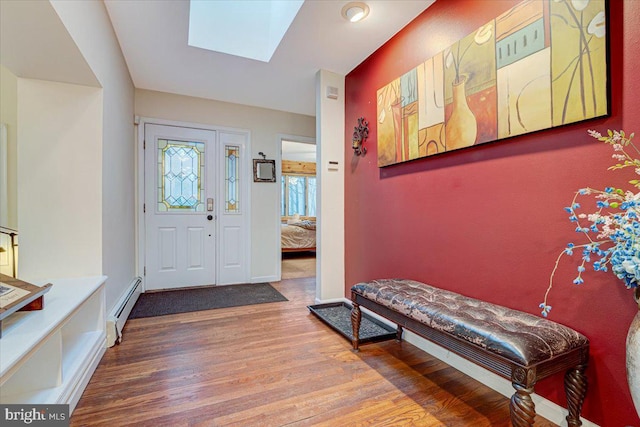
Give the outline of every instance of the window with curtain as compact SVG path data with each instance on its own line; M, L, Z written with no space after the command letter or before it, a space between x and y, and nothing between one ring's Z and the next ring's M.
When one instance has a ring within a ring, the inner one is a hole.
M283 174L281 181L282 190L281 209L281 216L293 216L296 214L307 217L316 217L316 176L310 176L287 174Z

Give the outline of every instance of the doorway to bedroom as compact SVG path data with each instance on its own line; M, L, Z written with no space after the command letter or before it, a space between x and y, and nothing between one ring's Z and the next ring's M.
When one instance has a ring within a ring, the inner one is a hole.
M316 148L315 141L309 138L293 137L282 137L281 142L280 216L281 236L280 240L281 248L281 276L283 280L287 279L309 277L316 277L316 216L317 194L316 167Z

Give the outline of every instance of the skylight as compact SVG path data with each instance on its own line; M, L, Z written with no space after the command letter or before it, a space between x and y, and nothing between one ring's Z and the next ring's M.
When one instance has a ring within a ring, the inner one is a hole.
M265 62L269 62L272 56L305 0L190 0L189 37L187 43L191 46L248 58Z

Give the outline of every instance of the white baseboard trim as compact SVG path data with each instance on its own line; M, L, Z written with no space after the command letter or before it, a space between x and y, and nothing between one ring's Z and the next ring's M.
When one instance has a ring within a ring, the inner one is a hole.
M338 298L319 300L321 299L316 298L315 300L315 304L326 304L340 302L346 302L350 304L350 302L348 299L344 298Z
M250 281L250 283L257 283L274 282L279 281L278 277L274 275L270 276L264 276L252 277Z
M103 356L106 351L105 340L106 342L106 334L102 333L99 338L94 344L88 353L86 359L81 363L84 365L69 384L69 388L65 390L61 396L60 401L55 403L69 403L69 414L72 414L84 391Z
M509 398L514 394L514 389L509 381L453 353L448 350L405 329L403 335L403 339L434 357L453 367L503 395ZM534 393L532 396L535 406L537 414L554 423L562 427L567 427L566 417L569 411L559 405ZM382 322L396 328L396 324L381 316L363 307L362 311ZM346 298L341 299L325 300L320 302L316 299L316 303L325 303L342 301L350 304L350 300ZM598 425L581 417L583 427L599 427Z

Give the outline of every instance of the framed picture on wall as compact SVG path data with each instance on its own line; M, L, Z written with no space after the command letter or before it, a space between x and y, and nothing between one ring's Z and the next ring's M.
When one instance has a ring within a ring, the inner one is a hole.
M254 182L275 182L275 160L261 159L253 159L254 178Z
M472 33L377 90L378 167L382 167L602 116L609 115L608 47L607 38L607 2L603 0L580 1L560 0L528 0L518 4L485 24Z

